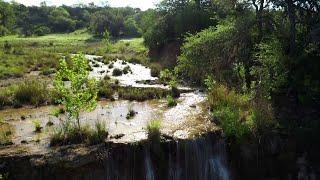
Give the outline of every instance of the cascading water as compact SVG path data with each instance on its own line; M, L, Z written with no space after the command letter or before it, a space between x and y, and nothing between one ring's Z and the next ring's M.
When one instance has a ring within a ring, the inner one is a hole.
M161 144L153 143L133 148L129 150L119 152L119 150L113 149L108 159L106 159L105 164L108 170L106 174L107 178L108 179L129 180L127 179L138 180L142 179L151 180L166 180L164 179L173 180L228 180L230 177L226 163L226 156L224 140L210 136L206 136L193 140L187 140L167 142L159 143Z

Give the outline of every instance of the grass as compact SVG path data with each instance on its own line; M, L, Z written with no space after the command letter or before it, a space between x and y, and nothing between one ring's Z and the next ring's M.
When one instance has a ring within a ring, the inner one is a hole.
M79 130L75 125L70 125L66 127L59 127L55 129L51 135L50 142L50 146L60 146L74 144L80 144L84 143L90 145L98 144L101 143L107 138L108 134L105 122L103 122L98 121L92 129L89 125L81 126Z
M32 120L32 123L34 127L34 132L39 133L43 130L42 129L41 124L39 120Z
M65 114L65 109L61 107L59 108L58 108L54 110L53 109L52 115L56 117L57 119L60 115Z
M170 90L155 88L144 88L126 87L119 87L118 86L117 91L119 95L119 98L128 100L132 101L134 100L139 101L143 101L153 99L158 99L166 97L167 95L171 93L171 91Z
M50 90L48 90L45 84L37 81L38 80L26 80L24 81L4 88L0 88L0 109L9 106L21 107L23 105L32 105L37 106L45 104L47 102L51 101L51 99L48 94L50 94Z
M5 123L2 119L0 122L0 146L4 146L13 144L12 141L13 129L11 125L7 123Z
M47 95L48 91L46 85L42 83L40 83L34 80L27 80L17 85L13 93L14 103L16 106L27 105L33 105L38 106L44 103L48 100L48 96Z
M233 91L222 85L217 84L208 92L208 101L209 105L212 110L212 116L215 122L222 127L227 137L234 138L238 140L242 139L248 135L253 135L259 130L264 129L271 125L273 119L270 107L268 105L261 102L256 102L251 99L249 95L245 94L240 94Z
M0 37L0 79L5 79L15 77L21 77L26 73L33 70L37 70L41 71L43 75L48 75L54 73L59 64L58 61L62 55L58 53L66 54L77 53L81 52L85 54L91 54L104 56L104 63L108 63L113 60L120 59L126 60L132 62L137 62L147 64L149 60L147 56L147 49L143 44L143 38L137 38L122 40L116 40L112 45L110 53L102 40L96 38L85 30L79 30L71 33L61 34L53 34L37 37L30 37L8 36Z
M152 120L152 122L151 120L147 126L148 139L153 140L160 140L161 131L160 133L161 125L161 121L159 120Z
M167 98L167 106L169 107L173 107L177 105L177 103L175 99L170 95L168 95Z
M128 120L133 118L137 113L137 112L133 110L132 106L130 105L128 109L128 112L126 116L126 120L127 118Z

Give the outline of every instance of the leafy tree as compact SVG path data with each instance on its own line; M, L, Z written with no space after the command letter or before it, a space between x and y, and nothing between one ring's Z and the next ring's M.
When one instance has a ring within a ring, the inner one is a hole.
M69 116L67 121L67 125L70 124L71 120L74 119L76 120L76 123L79 129L81 128L79 115L81 111L85 110L88 111L92 111L96 107L97 95L97 84L95 79L90 79L88 69L87 71L89 65L87 60L84 55L76 55L71 58L71 64L67 64L66 60L62 59L60 62L60 68L56 74L54 82L54 86L56 91L60 94L61 98L57 101L64 105ZM69 80L70 84L64 81L65 79Z
M15 17L14 12L12 7L9 3L3 2L5 1L0 0L0 36L2 36L6 34L11 30L12 30L14 22L15 22Z

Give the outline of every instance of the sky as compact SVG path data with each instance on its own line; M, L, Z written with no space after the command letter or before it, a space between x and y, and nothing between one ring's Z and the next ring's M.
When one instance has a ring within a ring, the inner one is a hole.
M145 10L149 8L154 8L156 3L160 2L160 0L106 0L108 1L104 0L45 0L46 2L47 2L47 5L54 5L58 6L63 4L68 5L78 4L80 3L87 4L91 2L94 2L94 4L99 5L104 5L106 1L112 7L123 7L128 6L136 8L141 8L139 9ZM43 2L44 0L20 0L14 0L15 2L23 4L27 6L29 6L34 5L39 6L40 2ZM7 2L12 1L10 0L6 0Z

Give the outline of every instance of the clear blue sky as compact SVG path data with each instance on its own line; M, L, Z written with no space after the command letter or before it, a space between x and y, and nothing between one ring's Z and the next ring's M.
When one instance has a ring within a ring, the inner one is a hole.
M160 2L160 0L106 0L108 1L104 0L44 0L47 2L47 5L54 5L58 6L63 4L68 5L78 4L80 3L87 4L91 2L93 2L97 5L104 5L106 1L112 7L123 7L128 6L136 8L141 8L139 9L145 10L149 8L154 8L156 3ZM15 2L23 4L27 6L36 5L37 7L40 3L41 2L45 1L43 0L14 0ZM4 0L9 2L12 0Z

